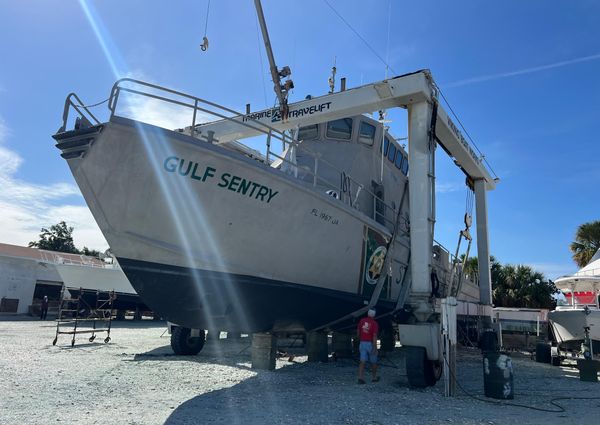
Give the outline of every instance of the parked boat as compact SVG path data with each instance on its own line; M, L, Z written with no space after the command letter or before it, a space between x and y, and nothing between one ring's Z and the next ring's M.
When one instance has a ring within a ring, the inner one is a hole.
M112 306L116 310L134 310L147 311L149 309L141 299L129 282L125 274L117 264L104 263L99 260L89 264L77 264L66 262L53 263L60 276L65 286L73 296L78 295L81 290L85 298L88 303L93 304L93 300L97 291L106 292L114 292L116 296Z
M548 316L551 323L553 333L559 348L580 350L580 347L586 336L586 330L593 343L593 351L600 355L600 306L599 302L600 290L600 249L588 264L573 275L561 277L555 281L556 286L564 294L566 301L560 303Z

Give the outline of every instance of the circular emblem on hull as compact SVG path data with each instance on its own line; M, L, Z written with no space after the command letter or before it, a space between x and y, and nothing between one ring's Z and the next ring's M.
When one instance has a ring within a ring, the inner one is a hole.
M385 246L379 246L373 253L369 259L367 263L365 277L367 282L372 285L376 285L377 281L381 274L384 264L385 257L387 250Z

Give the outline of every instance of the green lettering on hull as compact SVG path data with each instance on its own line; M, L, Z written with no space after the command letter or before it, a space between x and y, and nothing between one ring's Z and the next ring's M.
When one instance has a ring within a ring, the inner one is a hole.
M233 175L227 172L221 173L217 179L213 179L217 176L217 169L210 166L201 166L200 163L174 156L170 156L165 159L163 163L163 169L168 173L176 175L185 178L187 177L198 182L205 183L213 182L216 186L261 202L270 203L279 192L267 186L240 176Z

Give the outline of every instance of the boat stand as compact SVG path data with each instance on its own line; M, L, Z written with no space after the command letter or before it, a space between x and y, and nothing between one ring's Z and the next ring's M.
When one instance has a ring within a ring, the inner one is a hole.
M56 334L52 344L56 345L60 334L72 335L71 346L75 345L76 335L83 334L91 334L87 341L93 342L97 334L103 332L107 333L103 343L107 343L111 340L110 335L113 312L113 302L116 297L113 291L96 291L95 302L93 306L85 300L84 295L83 288L71 288L72 291L77 293L77 296L72 296L68 288L63 286L56 323ZM79 327L84 323L89 324L84 328ZM91 322L91 330L89 327Z

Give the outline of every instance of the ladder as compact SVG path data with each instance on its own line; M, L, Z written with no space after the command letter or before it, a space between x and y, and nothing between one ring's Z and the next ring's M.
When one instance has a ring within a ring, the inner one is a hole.
M85 334L92 334L88 339L90 343L94 341L97 333L106 332L107 334L103 343L107 343L111 340L110 335L113 313L114 313L113 302L116 298L114 291L105 291L97 290L95 294L95 302L91 303L85 299L83 288L68 288L63 285L59 306L58 315L56 321L56 334L52 344L56 346L59 335L63 334L68 335L72 335L71 342L71 346L75 346L76 335ZM77 294L72 296L70 291L72 291Z

